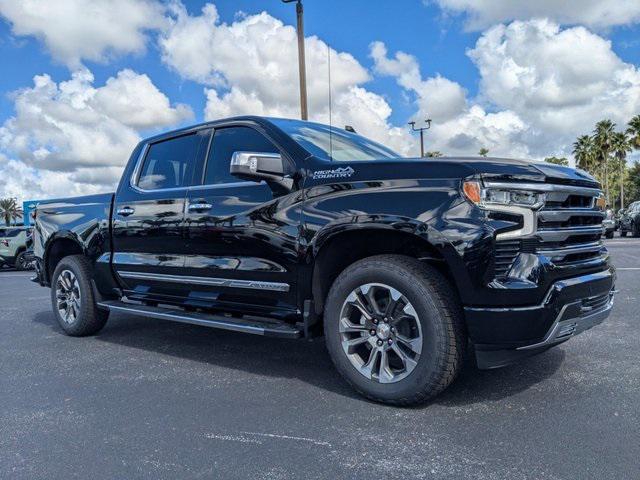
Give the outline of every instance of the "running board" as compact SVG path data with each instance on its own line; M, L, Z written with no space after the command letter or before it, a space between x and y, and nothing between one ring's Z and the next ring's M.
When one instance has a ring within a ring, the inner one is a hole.
M272 337L289 338L300 338L303 332L294 326L280 320L270 319L261 319L254 317L250 319L236 319L222 315L218 315L151 306L139 304L135 304L115 300L99 302L97 307L111 311L126 313L148 317L215 328Z

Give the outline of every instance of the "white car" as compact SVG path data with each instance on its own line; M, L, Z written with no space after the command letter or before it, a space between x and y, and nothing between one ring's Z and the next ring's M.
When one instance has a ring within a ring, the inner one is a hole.
M0 227L0 266L7 266L14 267L19 270L24 270L29 269L31 265L26 255L27 247L27 241L31 234L31 229L24 227Z

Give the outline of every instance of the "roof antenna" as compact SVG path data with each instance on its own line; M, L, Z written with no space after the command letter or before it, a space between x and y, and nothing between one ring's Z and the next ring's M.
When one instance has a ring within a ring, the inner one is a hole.
M332 102L331 79L331 66L330 51L330 47L327 42L328 64L328 89L329 111L329 129L330 151L330 156L332 162L333 160L333 156L332 133Z

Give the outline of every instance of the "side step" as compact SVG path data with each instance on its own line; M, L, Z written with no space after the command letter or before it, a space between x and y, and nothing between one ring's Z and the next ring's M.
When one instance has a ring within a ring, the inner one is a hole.
M157 307L114 300L98 302L98 308L148 317L221 329L267 336L285 338L300 338L304 332L294 326L279 320L254 317L247 319L238 319L225 316L196 312L191 312L169 308Z

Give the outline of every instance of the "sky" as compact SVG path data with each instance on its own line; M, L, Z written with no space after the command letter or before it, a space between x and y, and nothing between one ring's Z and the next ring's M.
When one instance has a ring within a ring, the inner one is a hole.
M331 117L335 126L353 125L357 131L412 157L419 153L418 137L410 132L406 122L434 120L426 136L426 149L449 155L475 155L484 146L491 155L541 160L549 156L571 156L572 143L578 135L589 133L601 118L611 118L622 130L631 117L640 113L640 0L348 0L304 0L310 119L328 123L331 92ZM134 145L147 136L194 123L241 114L298 117L299 101L294 5L275 0L57 0L0 0L0 197L14 196L21 200L112 191Z

